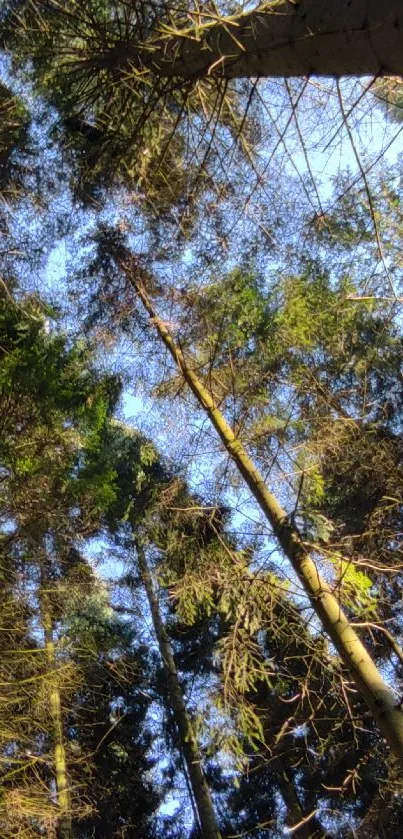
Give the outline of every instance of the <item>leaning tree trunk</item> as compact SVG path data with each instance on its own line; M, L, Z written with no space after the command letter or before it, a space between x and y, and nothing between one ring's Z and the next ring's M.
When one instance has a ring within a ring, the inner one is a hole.
M104 56L104 66L122 66L147 68L156 75L186 81L214 75L228 79L247 77L288 77L317 75L324 76L403 75L403 5L401 0L274 0L261 4L260 10L246 14L220 18L208 10L181 20L175 30L174 10L171 15L171 24L156 32L149 42L120 44Z
M48 697L51 725L51 737L53 749L56 791L59 814L57 832L59 839L72 839L72 825L66 755L64 743L63 726L60 695L57 679L57 666L53 633L53 620L45 591L41 597L41 618L44 634L45 652L49 673L47 677L48 683Z
M165 672L168 692L175 722L178 731L182 753L186 764L191 788L200 822L201 830L203 839L221 839L209 788L202 767L202 760L189 716L184 701L171 645L160 614L158 601L156 597L151 573L149 569L144 548L140 540L136 537L135 542L140 572L147 596L155 632Z
M146 291L146 285L150 285L150 277L140 267L130 251L123 246L117 246L114 251L114 256L147 313L161 340L171 355L184 380L216 430L224 446L271 526L274 535L297 575L323 627L355 681L356 686L393 753L403 765L403 714L402 709L341 607L331 588L322 577L298 530L277 499L268 488L263 477L213 399L212 395L187 362L182 351L173 338L165 322L159 318Z

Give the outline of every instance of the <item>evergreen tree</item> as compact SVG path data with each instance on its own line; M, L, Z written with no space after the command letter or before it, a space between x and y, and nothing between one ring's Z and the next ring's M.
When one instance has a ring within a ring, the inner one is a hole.
M376 4L366 0L357 3L352 8L339 0L335 3L324 3L319 11L314 0L305 0L295 9L286 2L262 3L254 10L243 14L235 4L226 4L222 10L212 5L162 3L159 7L146 3L135 15L122 4L112 4L109 15L104 3L94 3L89 13L79 8L73 0L66 9L60 9L57 3L38 0L33 4L10 1L11 10L27 7L27 17L32 29L39 24L43 32L48 18L53 22L56 15L59 38L87 30L96 37L93 49L95 69L125 73L140 78L149 72L155 81L179 79L182 85L210 75L228 79L254 76L343 75L400 75L402 70L400 59L401 42L399 37L400 7L396 0L388 0L381 17ZM72 60L69 52L65 64ZM88 57L78 54L81 61Z
M99 474L96 485L79 476L85 450L96 451L98 437L114 405L120 384L114 379L97 375L84 345L68 347L64 337L45 330L42 302L3 293L1 319L1 396L4 409L1 460L2 565L5 582L5 629L2 667L8 716L3 719L2 746L3 803L1 813L2 835L33 836L47 834L69 837L82 828L82 818L91 819L88 836L104 828L90 812L107 807L112 795L116 809L109 807L107 835L121 836L130 826L142 836L151 835L149 820L160 799L147 775L152 765L146 755L151 741L144 724L149 702L142 688L147 656L134 637L114 615L104 591L75 545L95 533L101 512L113 494L110 474ZM133 800L133 789L128 783L126 795L121 792L121 773L131 768L137 797ZM103 761L109 752L109 767L115 762L113 779L102 780ZM121 707L126 719L116 738L117 727L111 723L114 712ZM90 777L96 778L96 796L90 790ZM118 672L125 674L123 695Z
M314 551L304 539L293 518L289 517L275 496L270 492L260 472L223 413L218 407L209 383L205 384L199 373L195 373L195 363L193 359L188 362L186 355L173 337L166 324L158 315L147 291L148 273L140 268L136 259L117 237L105 235L101 239L98 259L95 263L95 271L105 271L110 264L111 255L122 270L155 327L161 341L172 357L184 381L210 420L220 439L268 521L281 548L290 561L293 568L322 624L352 675L388 742L396 755L400 755L403 720L393 692L388 688L346 615L342 613L340 601L334 596L331 586L322 578L316 565Z

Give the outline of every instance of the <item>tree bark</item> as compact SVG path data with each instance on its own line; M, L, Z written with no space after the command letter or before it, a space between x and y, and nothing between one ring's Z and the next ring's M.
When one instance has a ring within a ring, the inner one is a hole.
M72 839L72 828L69 787L68 780L66 754L64 745L63 726L60 696L60 692L57 684L51 681L48 688L49 706L52 728L52 743L53 747L57 801L60 814L57 829L59 839ZM56 662L53 632L53 623L50 611L47 607L45 598L42 598L41 613L44 636L46 658L50 671L54 671L56 667Z
M152 576L149 569L144 548L139 538L135 538L135 544L141 576L146 591L155 632L164 668L169 696L177 729L179 734L181 748L188 772L190 783L200 822L203 839L221 839L209 788L202 767L202 760L189 716L185 705L174 658L170 642L160 615L159 605L155 594Z
M280 758L275 758L271 765L276 774L276 782L278 786L287 811L287 816L286 820L288 829L294 839L330 839L330 835L323 829L314 810L311 814L305 812L301 804L296 788L295 783L289 771L285 760Z
M188 364L180 347L176 344L165 323L159 318L145 289L149 278L126 248L119 246L115 251L115 258L145 309L162 342L168 350L187 384L215 428L226 450L232 459L272 528L273 533L296 573L323 627L355 681L356 686L393 753L403 767L403 712L392 691L384 680L371 657L344 613L331 588L322 577L299 532L278 501L268 488L263 477L217 406L211 394Z
M121 44L105 58L110 64L142 66L161 77L182 79L188 81L207 76L220 76L227 79L249 77L341 76L386 75L403 75L403 5L401 0L299 0L274 0L270 3L262 3L260 10L246 14L213 20L201 15L201 22L189 16L190 23L185 29L183 22L175 32L174 25L145 44Z

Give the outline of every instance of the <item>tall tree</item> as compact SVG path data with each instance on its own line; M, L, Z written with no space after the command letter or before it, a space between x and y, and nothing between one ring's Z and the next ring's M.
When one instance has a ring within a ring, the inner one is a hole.
M106 439L106 456L115 463L119 491L107 517L130 553L130 521L136 533L142 532L153 545L154 558L160 550L163 558L158 566L158 577L169 581L171 600L183 622L172 625L176 650L184 649L179 661L192 674L199 666L204 674L208 672L207 652L213 647L215 656L222 662L222 704L218 703L219 715L224 707L234 722L238 737L247 736L258 752L251 751L250 780L242 778L240 795L229 796L223 821L230 833L260 824L263 832L268 821L279 819L275 795L280 793L287 810L287 822L299 838L328 835L322 824L322 808L332 806L334 823L343 824L343 807L351 806L358 821L367 812L373 794L388 775L388 755L359 702L351 700L345 715L345 681L347 674L340 670L340 663L327 652L325 643L312 639L298 610L290 601L283 581L273 573L248 570L246 557L221 530L219 510L204 505L161 468L157 455L139 435L125 434L117 426ZM163 630L162 654L172 662L170 646L153 591L151 598L158 633ZM211 636L201 635L200 614L211 626ZM115 461L111 440L121 440ZM185 637L196 644L193 652L186 651ZM218 634L215 619L219 614L224 621ZM92 461L91 469L95 475L100 462ZM220 730L216 738L224 745L226 739ZM378 778L371 780L376 765ZM294 732L304 729L304 738ZM351 743L347 754L344 743Z
M315 75L400 75L403 71L401 60L401 8L398 0L386 0L381 11L375 0L358 0L353 4L340 0L318 3L314 0L302 0L297 4L283 0L270 0L259 4L252 12L240 13L235 4L229 4L222 10L214 4L161 4L157 11L152 4L145 4L137 13L135 29L124 29L131 13L122 4L112 7L116 20L123 22L114 37L98 44L97 63L100 69L135 72L138 77L147 70L153 77L179 80L183 84L208 75L229 79L234 78L268 76L288 77ZM41 23L43 16L57 15L62 27L75 26L79 18L77 3L73 0L62 10L56 1L36 0L27 5L32 19ZM96 11L104 32L109 34L111 21L104 16L104 7L101 3ZM24 7L24 3L11 2L11 9ZM95 27L95 20L88 15L88 24Z
M297 527L267 486L263 477L216 403L210 391L195 371L192 361L188 362L182 350L175 341L165 323L158 315L146 290L149 280L147 273L143 271L134 256L121 244L112 239L106 246L106 254L109 246L113 255L149 316L162 342L168 350L187 385L209 418L227 451L269 522L281 548L288 558L325 630L337 649L391 748L401 761L403 754L403 716L394 694L386 684L349 620L343 612L339 601L321 575L309 550Z
M154 628L162 659L164 672L166 676L169 696L175 721L177 727L181 745L200 822L200 826L203 839L220 839L220 833L216 818L211 795L202 765L202 759L189 714L186 709L177 669L170 641L162 620L151 572L147 562L146 553L138 535L135 539L135 544L142 581L146 591Z
M186 767L202 836L208 839L219 839L220 833L212 798L203 768L202 756L184 698L180 679L169 637L161 613L152 572L147 556L147 530L144 526L148 517L152 518L159 493L168 487L172 479L151 445L137 434L116 424L111 425L104 438L103 451L99 457L88 459L87 467L93 481L104 460L114 472L115 499L104 514L109 527L122 541L129 553L135 549L139 573L147 598L156 639L160 653L170 709L177 732L179 745ZM168 547L168 539L165 533L161 538Z
M43 561L41 570L40 611L40 623L43 629L45 654L48 667L47 684L49 708L52 727L50 737L53 749L55 773L55 779L58 813L58 833L61 839L72 839L72 826L71 807L64 730L64 723L61 705L61 693L57 675L57 660L55 650L55 622L49 597L50 578L46 572L48 564L46 555Z
M197 219L197 198L202 190L210 190L209 203L228 197L228 172L221 168L228 150L237 170L248 161L251 177L261 177L253 152L262 131L276 132L277 145L287 147L285 135L294 122L306 161L315 200L319 195L306 149L310 141L301 131L297 109L303 90L294 95L289 84L284 85L282 110L288 107L293 111L285 127L279 128L255 80L262 76L304 76L321 71L314 61L325 62L323 73L333 75L392 72L394 49L400 57L399 3L391 0L381 16L374 0L318 4L314 2L264 4L253 13L239 15L237 9L163 4L104 4L94 0L84 8L73 1L62 7L57 3L39 0L10 4L10 15L5 14L4 41L12 49L19 67L25 57L35 88L56 106L63 119L56 129L74 166L76 194L100 200L102 186L127 184L132 196L153 215L169 215L173 207L180 213L182 230L186 232ZM350 113L355 107L339 108L340 123L335 132L348 131ZM252 83L231 83L231 70L234 76L250 77ZM269 39L272 29L275 46L269 50L259 42ZM387 54L377 59L378 38ZM310 190L300 175L306 199L310 200ZM252 65L261 62L270 64L263 71ZM269 98L280 98L272 85ZM262 149L262 171L268 170ZM289 155L291 165L299 170L293 155ZM354 63L349 69L349 57Z
M147 755L151 737L143 730L150 701L139 686L138 669L146 671L147 659L133 632L125 631L110 607L105 592L75 545L96 533L102 509L112 500L111 474L99 473L95 484L79 474L86 449L95 452L99 436L120 391L117 379L99 375L91 365L91 354L85 344L68 346L67 338L46 328L45 313L52 314L37 297L26 298L1 288L0 309L0 385L2 412L0 519L0 546L5 587L4 632L2 639L2 677L6 715L1 718L1 767L2 801L0 809L2 836L36 837L48 829L49 836L71 837L84 816L90 836L95 829L101 835L99 822L88 825L89 812L105 805L105 779L102 774L102 759L110 749L111 791L120 796L121 810L108 813L108 836L119 835L123 825L138 830L140 836L151 836L150 817L158 807L160 798L146 774L153 766ZM111 716L124 702L125 728L136 725L125 748L115 737ZM133 770L134 806L129 786L127 795L120 794L121 777L119 763ZM119 680L119 667L129 686L123 693ZM89 793L89 777L96 778L96 795ZM102 695L100 675L107 693ZM92 743L87 728L92 726Z

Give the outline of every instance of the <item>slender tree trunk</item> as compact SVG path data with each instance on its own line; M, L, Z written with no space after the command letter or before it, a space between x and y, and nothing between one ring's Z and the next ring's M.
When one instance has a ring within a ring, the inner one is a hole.
M273 769L276 773L276 780L287 811L287 815L286 820L293 839L330 839L330 836L322 827L316 816L316 812L309 813L305 812L301 804L296 788L295 784L284 760L280 758L276 758L272 765Z
M159 605L155 594L152 576L149 569L144 548L139 539L135 539L135 543L141 575L148 599L154 627L166 677L168 691L176 725L178 730L182 751L186 765L193 794L199 816L203 839L220 839L221 835L217 823L213 804L209 788L203 771L201 757L198 746L184 701L170 642L160 615Z
M297 529L275 497L268 488L263 477L217 406L211 394L188 364L182 351L173 338L164 322L158 316L145 289L148 276L138 265L136 260L128 250L121 246L115 253L116 259L146 310L161 340L170 353L184 379L216 430L225 448L238 469L269 523L278 542L298 577L322 625L352 676L373 717L395 756L403 763L403 713L392 691L384 680L371 657L344 613L331 588L321 576Z
M50 680L48 686L49 708L52 727L52 740L54 760L57 801L60 814L58 824L58 839L72 839L72 827L70 801L66 755L64 742L62 712L61 711L60 691L57 682L53 681L54 677L53 673L57 669L53 631L53 621L51 611L46 601L46 592L41 598L41 617L44 636L46 658L50 674Z
M403 75L403 6L401 0L273 0L262 4L259 10L246 14L220 18L207 12L181 22L175 31L175 19L172 13L172 24L147 44L121 44L103 57L103 64L110 66L140 66L150 69L155 75L187 81L213 75L225 78L319 76Z

